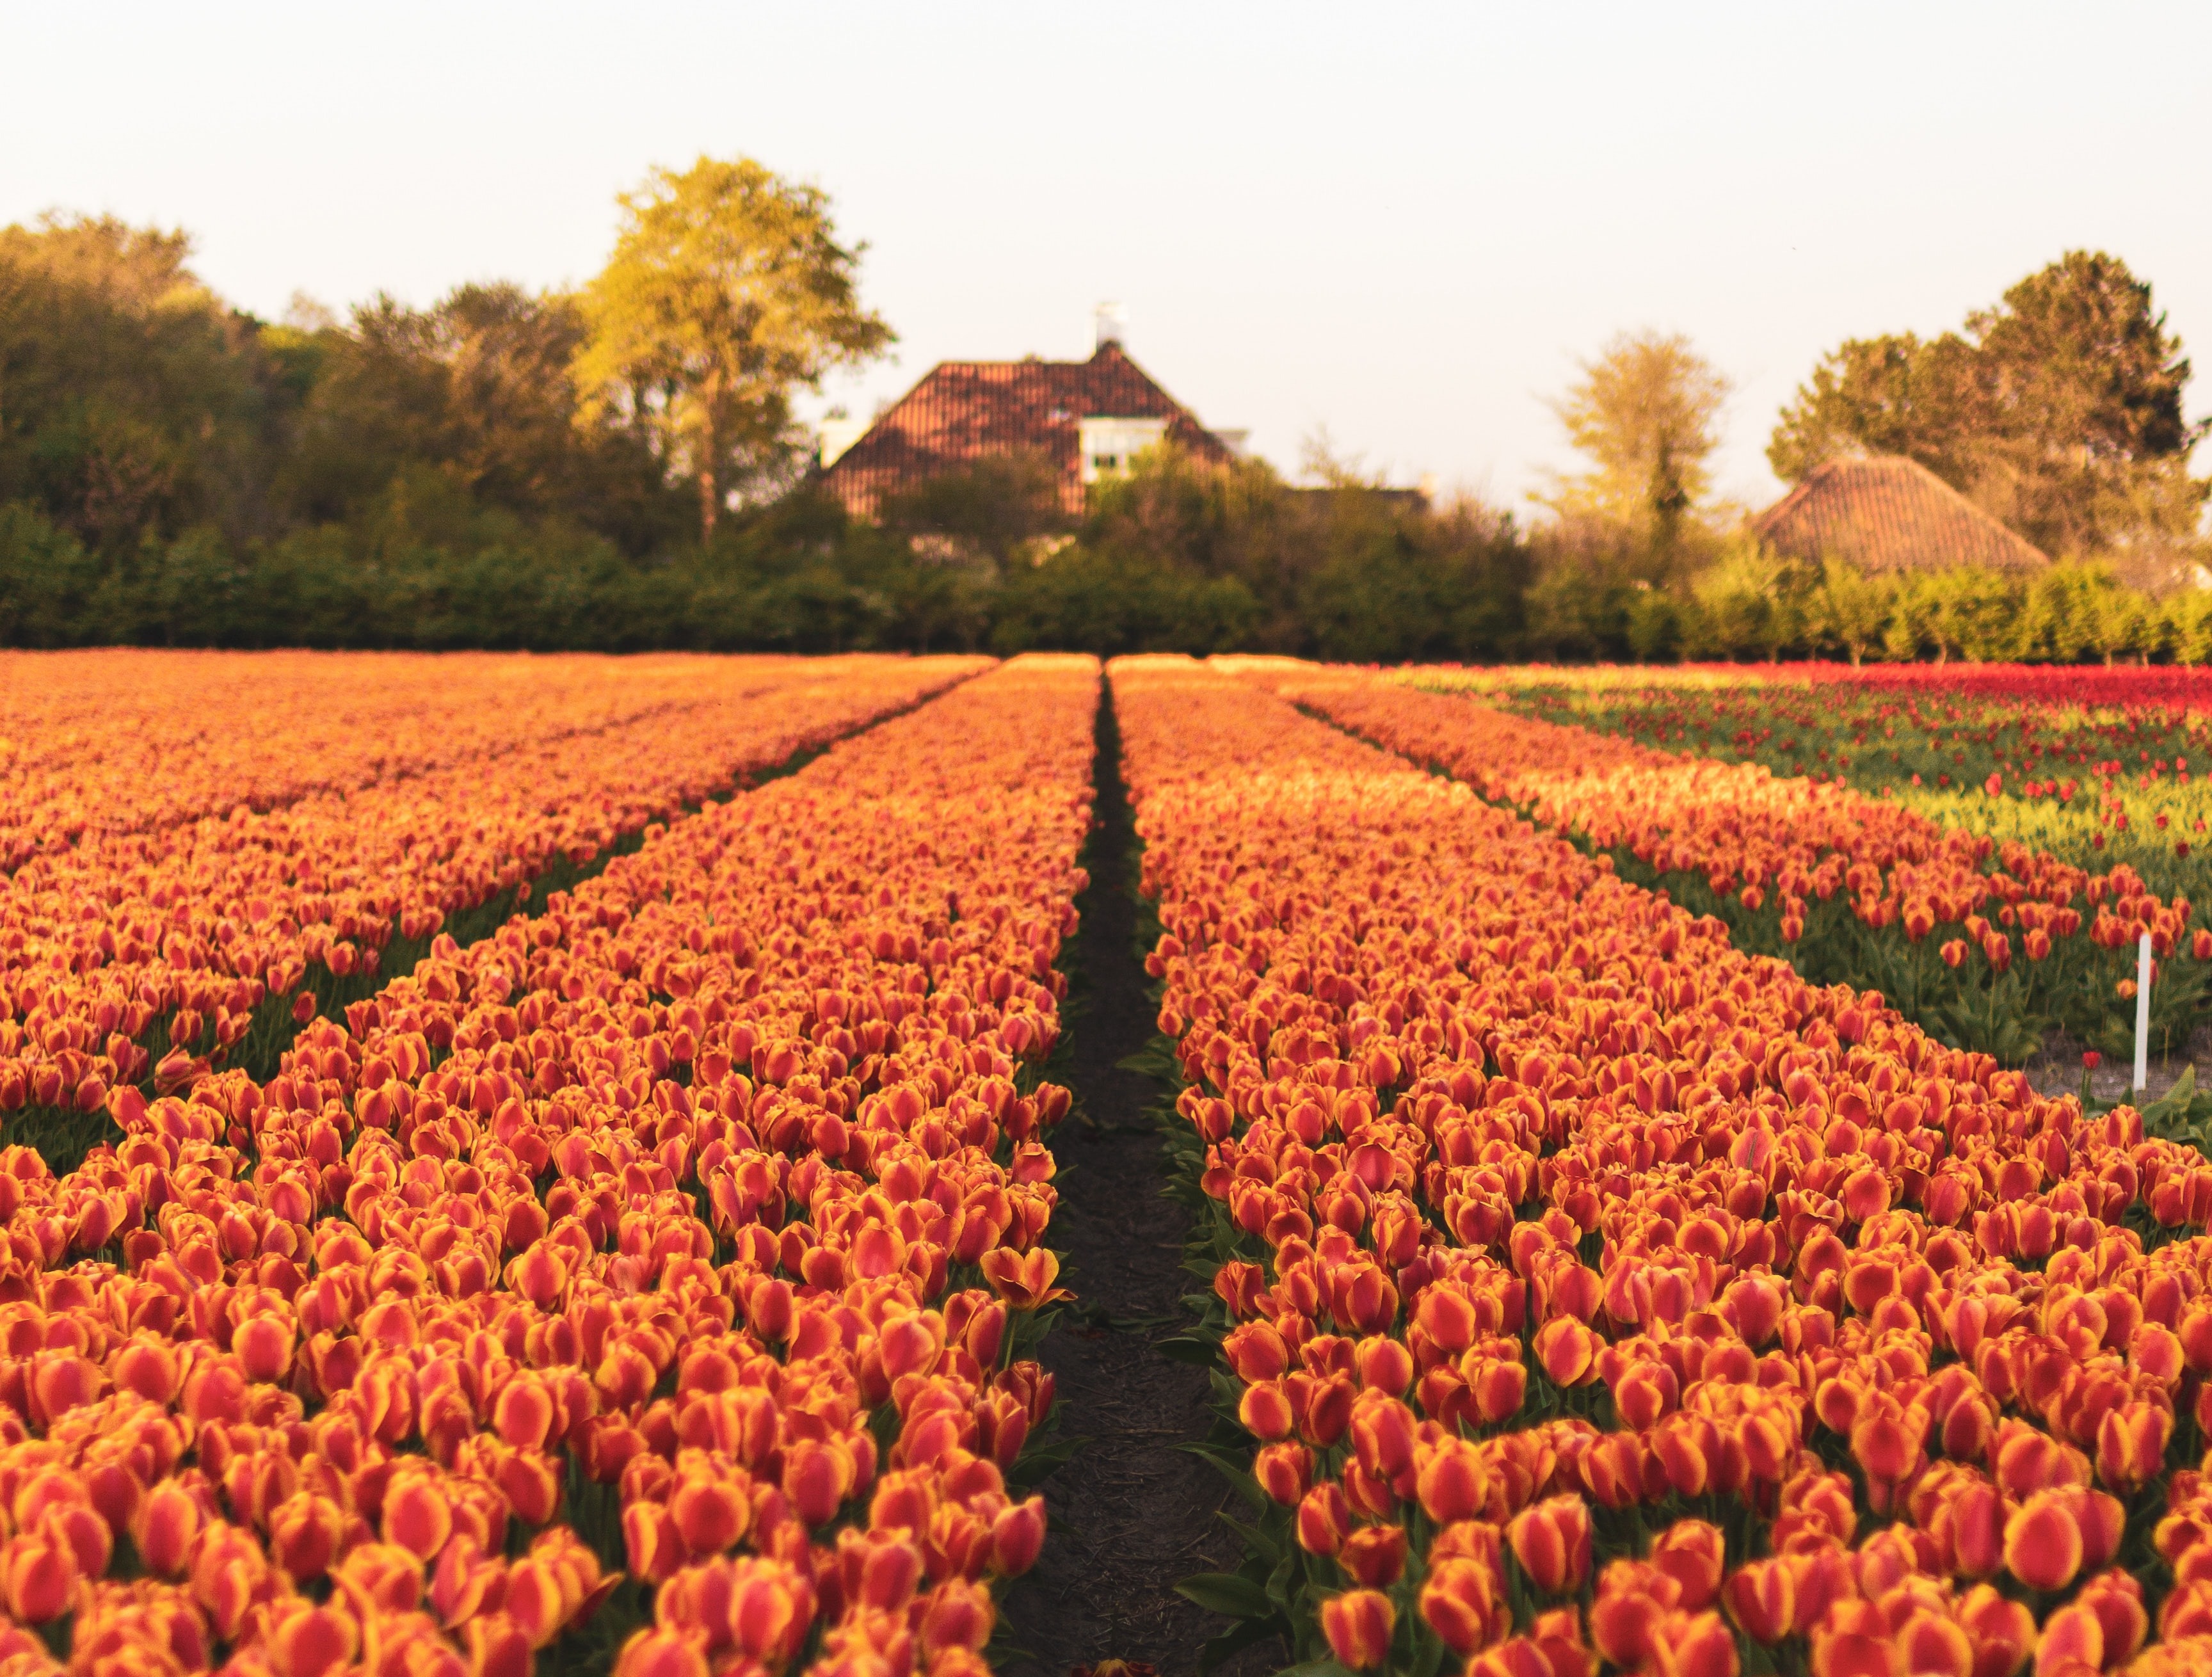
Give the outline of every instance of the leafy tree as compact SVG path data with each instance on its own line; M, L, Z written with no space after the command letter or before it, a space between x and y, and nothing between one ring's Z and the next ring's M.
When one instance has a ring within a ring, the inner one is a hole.
M623 215L613 257L581 296L587 337L574 363L588 421L611 415L649 439L667 471L696 483L702 533L711 538L728 492L772 477L793 457L790 398L796 388L816 388L828 370L878 355L894 337L880 318L860 307L854 283L861 247L837 244L826 195L815 187L787 182L750 159L723 161L703 157L683 173L656 168L643 189L620 196Z
M34 225L0 228L0 500L27 499L100 552L128 552L147 534L171 535L198 521L215 521L237 538L259 532L265 524L258 493L274 441L269 432L272 396L251 322L228 310L189 270L191 240L181 232L134 228L116 219L47 216Z
M1589 471L1559 479L1547 501L1565 518L1591 515L1645 538L1662 567L1676 554L1686 522L1711 485L1707 461L1717 443L1717 422L1729 390L1729 381L1697 353L1686 337L1646 331L1617 335L1595 361L1582 363L1582 376L1553 406L1573 446L1592 463Z
M907 540L939 548L943 558L1001 569L1033 556L1039 538L1066 532L1074 522L1060 507L1058 471L1048 459L1035 453L985 456L958 468L933 476L902 492L887 496L879 510L879 523Z
M1817 642L1841 647L1854 667L1860 665L1867 653L1881 645L1883 631L1893 608L1897 587L1891 578L1866 576L1844 562L1832 556L1824 560L1820 580L1807 601L1808 629Z
M1863 453L1894 454L1913 459L1958 488L1968 488L1976 472L1970 441L1978 425L1973 346L1955 333L1925 341L1911 332L1846 341L1823 358L1784 413L1766 453L1778 476L1795 483L1830 458Z
M1955 656L1979 659L2002 657L2013 650L2015 641L2012 623L2017 603L2003 578L1978 567L1962 567L1942 571L1916 574L1900 590L1885 637L1886 648L1893 658L1909 661L1932 649L1939 665Z
M1258 603L1236 579L1210 579L1171 568L1155 560L1077 547L1037 567L1018 568L1008 575L997 599L991 647L1003 654L1034 648L1084 650L1103 655L1171 649L1207 653L1243 647L1258 614Z
M2188 475L2188 455L2209 423L2187 422L2182 404L2191 366L2153 303L2151 288L2112 255L2075 251L2014 285L1997 307L1970 314L1963 331L1924 342L1909 334L1846 342L1824 359L1783 414L1767 452L1778 475L1795 480L1835 454L1859 451L1900 453L1917 459L2051 554L2096 554L2149 544L2188 547L2211 484Z
M1761 656L1772 659L1801 639L1808 620L1804 600L1809 584L1801 569L1747 535L1738 535L1725 544L1717 559L1697 577L1690 591L1693 608L1686 623L1686 648L1697 657L1736 659Z
M428 310L412 309L382 294L355 311L350 329L275 327L263 334L272 355L304 369L306 393L287 484L302 515L323 520L349 517L380 494L395 475L413 464L435 466L477 499L527 517L564 517L602 532L635 551L673 533L658 464L641 436L600 423L581 423L568 368L585 340L581 312L574 298L501 283L462 285Z

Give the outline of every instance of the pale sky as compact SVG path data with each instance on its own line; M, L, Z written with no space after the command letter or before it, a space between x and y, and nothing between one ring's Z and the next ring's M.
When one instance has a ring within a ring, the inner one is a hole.
M1250 428L1253 446L1289 470L1315 427L1402 483L1429 474L1515 507L1570 455L1545 402L1614 331L1647 325L1685 332L1735 384L1717 476L1722 491L1755 504L1778 492L1762 453L1778 410L1826 346L1884 330L1941 331L2071 246L2110 249L2147 278L2202 368L2212 368L2212 5L59 5L0 0L0 223L58 207L189 228L203 277L234 302L273 319L297 289L341 309L380 289L423 305L464 280L580 283L604 261L622 191L653 165L744 153L830 193L842 235L867 242L862 293L900 334L896 361L833 382L823 397L866 415L942 360L1087 355L1096 302L1123 304L1131 353L1206 423ZM2191 387L2190 416L2212 411L2209 372Z

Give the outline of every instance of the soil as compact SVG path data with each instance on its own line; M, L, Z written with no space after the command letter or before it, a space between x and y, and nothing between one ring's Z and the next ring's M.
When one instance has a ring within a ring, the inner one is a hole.
M1234 1493L1203 1461L1175 1447L1207 1436L1206 1374L1152 1349L1185 1323L1180 1297L1200 1284L1181 1267L1188 1214L1160 1193L1165 1181L1161 1134L1148 1109L1159 1090L1119 1062L1144 1048L1156 1030L1148 981L1135 945L1135 840L1119 767L1109 695L1101 698L1095 826L1086 858L1091 884L1079 903L1083 923L1073 954L1066 1055L1053 1074L1076 1091L1078 1103L1050 1144L1064 1176L1050 1236L1064 1262L1061 1280L1079 1296L1043 1346L1042 1360L1056 1378L1061 1429L1091 1441L1043 1485L1054 1526L1036 1566L1012 1587L1002 1603L998 1669L1054 1677L1110 1659L1152 1664L1164 1677L1195 1674L1200 1646L1228 1624L1176 1594L1175 1583L1194 1572L1235 1569L1242 1546L1215 1516ZM1262 1645L1218 1668L1234 1677L1270 1671L1282 1662L1278 1650Z
M2136 1103L2154 1101L2167 1092L2184 1071L2194 1066L2199 1090L2212 1090L2212 1023L2197 1026L2181 1051L2166 1057L2154 1055L2148 1060L2145 1091ZM2063 1035L2054 1035L2025 1067L2033 1088L2045 1095L2080 1094L2083 1086L2082 1044ZM2132 1057L2105 1055L2100 1065L2089 1073L2090 1091L2098 1100L2108 1103L2127 1098L2133 1077Z

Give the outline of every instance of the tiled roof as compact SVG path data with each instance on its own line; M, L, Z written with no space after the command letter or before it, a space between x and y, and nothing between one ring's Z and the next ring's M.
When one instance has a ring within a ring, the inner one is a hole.
M1052 461L1060 472L1062 506L1071 513L1082 512L1085 502L1079 450L1079 424L1085 417L1165 418L1171 439L1203 458L1226 463L1228 450L1135 364L1116 343L1108 342L1085 362L944 362L937 366L828 468L822 482L855 516L873 516L883 496L981 456L1035 451Z
M1813 562L1835 556L1869 574L1974 565L2007 573L2041 568L2050 563L2047 556L1916 462L1897 455L1838 458L1818 465L1782 500L1759 517L1753 527L1761 538L1787 556Z

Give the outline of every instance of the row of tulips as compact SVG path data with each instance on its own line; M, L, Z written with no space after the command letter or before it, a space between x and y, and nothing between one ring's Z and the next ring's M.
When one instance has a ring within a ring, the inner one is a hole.
M870 658L832 661L757 660L699 679L684 703L626 721L339 794L314 794L277 808L98 838L33 858L0 885L0 1113L97 1114L113 1089L169 1093L228 1063L266 1077L298 1027L322 1009L374 990L382 974L409 968L451 918L465 936L490 927L548 871L557 884L617 845L757 774L975 672L984 660Z
M2029 671L1959 671L1953 684L1924 679L1905 685L1848 680L1849 670L1792 666L1703 685L1668 676L1631 684L1616 671L1409 670L1395 678L1437 691L1472 691L1522 715L1620 734L1659 749L1762 764L1778 775L1835 780L1869 796L1893 799L1937 823L2020 842L2100 872L2124 861L2160 896L2198 895L2212 820L2212 785L2204 776L2212 745L2200 708L2212 686L2203 673L2130 670L2100 683ZM2186 673L2185 684L2142 679Z
M1098 667L1087 658L1018 661L835 749L797 774L652 835L642 849L467 949L446 939L415 974L307 1030L265 1085L231 1071L149 1102L127 1088L110 1098L125 1139L58 1180L27 1149L0 1151L0 1672L335 1674L526 1677L539 1650L591 1648L611 1596L651 1619L607 1658L620 1676L981 1674L996 1582L1027 1568L1044 1536L1042 1500L1018 1488L1053 1402L1051 1378L1017 1353L1060 1290L1043 1236L1054 1200L1045 1134L1069 1099L1033 1072L1058 1039L1056 957L1082 886Z
M2212 1413L2212 1170L2196 1151L2145 1136L2132 1109L2093 1119L1981 1054L1942 1047L1870 995L1816 987L1565 843L1238 680L1182 659L1121 659L1110 669L1158 937L1158 1023L1181 1075L1172 1136L1211 1287L1199 1342L1215 1349L1223 1429L1212 1451L1253 1504L1242 1571L1191 1579L1187 1592L1244 1620L1220 1645L1287 1635L1304 1670L1431 1674L1457 1660L1472 1677L1592 1677L1598 1668L1712 1677L1767 1671L1999 1677L2212 1669L2212 1461L2196 1462Z
M580 655L245 653L111 650L0 656L0 873L100 835L154 830L240 808L266 811L316 793L349 793L373 784L609 727L700 701L703 690L783 682L793 659L662 657L617 659Z
M1866 664L1807 660L1787 663L1692 663L1668 665L1598 665L1423 666L1409 673L1419 684L1438 679L1466 690L1501 693L1539 684L1620 692L1663 689L1714 691L1772 686L1778 683L1978 700L2057 710L2076 707L2212 712L2212 670L2204 666L2153 665L2063 666L1985 662Z
M2132 1046L2139 935L2148 933L2154 952L2153 1030L2185 1037L2205 993L2212 931L2191 928L2187 899L2159 900L2126 866L2094 874L2017 842L2004 843L1834 785L1654 750L1626 740L1514 715L1487 705L1394 684L1357 671L1277 660L1237 660L1243 676L1414 762L1437 766L1538 824L1609 855L1626 874L1723 920L1744 947L1788 957L1808 977L1875 991L1944 1040L2021 1064L2056 1025L2108 1052Z

